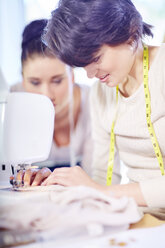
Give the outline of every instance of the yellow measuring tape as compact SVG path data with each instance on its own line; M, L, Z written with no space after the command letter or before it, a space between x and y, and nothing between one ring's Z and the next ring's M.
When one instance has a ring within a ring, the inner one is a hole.
M149 69L148 62L148 47L146 46L144 46L143 59L143 76L144 90L145 94L146 112L146 117L148 130L151 138L152 143L155 153L156 156L158 161L162 176L163 175L165 174L164 171L163 159L162 156L159 146L156 136L153 126L151 122L151 104L149 91L148 84L148 67Z
M151 106L149 90L148 85L148 48L145 44L144 46L143 57L143 80L145 96L146 112L146 118L148 130L150 135L151 139L155 154L157 158L161 172L162 175L165 175L163 161L162 155L160 150L159 146L155 133L151 120ZM111 129L110 142L110 147L108 163L107 176L107 184L108 186L111 185L112 180L113 168L114 163L115 137L114 131L115 119L112 123ZM116 88L116 104L118 101L118 85Z

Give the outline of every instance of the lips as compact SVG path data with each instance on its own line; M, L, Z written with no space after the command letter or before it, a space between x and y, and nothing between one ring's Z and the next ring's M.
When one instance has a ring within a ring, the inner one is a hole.
M107 75L104 75L100 77L99 78L100 81L103 82L107 82L109 79L110 74L105 74Z

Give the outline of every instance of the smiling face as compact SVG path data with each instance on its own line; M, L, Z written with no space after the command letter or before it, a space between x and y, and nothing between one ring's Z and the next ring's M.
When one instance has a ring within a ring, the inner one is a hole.
M64 64L59 60L57 58L51 57L46 57L38 55L34 55L32 56L27 58L27 59L23 64L23 84L24 88L27 92L41 94L46 96L49 97L55 107L56 111L56 114L68 104L68 78L66 72L65 64Z
M89 77L97 77L102 83L106 83L109 87L113 87L124 81L130 72L134 63L135 59L135 54L134 50L132 46L128 44L123 44L121 45L112 47L107 45L103 45L95 57L95 61L84 68L86 70L88 78Z

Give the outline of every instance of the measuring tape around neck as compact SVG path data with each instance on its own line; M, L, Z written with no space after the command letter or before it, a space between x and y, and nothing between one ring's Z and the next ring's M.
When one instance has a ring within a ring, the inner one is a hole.
M144 48L143 57L143 77L144 89L145 95L146 113L146 117L147 125L150 136L154 150L156 156L158 161L162 176L163 175L165 174L164 171L163 159L162 156L159 146L154 129L154 128L151 121L151 104L149 91L148 84L148 65L148 48L145 44Z
M165 175L163 161L162 155L160 150L159 146L155 133L151 120L151 106L149 90L148 85L148 48L145 44L144 46L143 57L143 80L145 97L146 111L146 117L147 125L150 136L154 150L156 156L158 161L162 176L163 175ZM108 163L107 176L107 184L108 186L111 185L112 180L113 168L114 163L115 145L115 136L114 131L115 119L112 123L111 129L110 142L110 147ZM118 85L116 88L116 105L118 101Z

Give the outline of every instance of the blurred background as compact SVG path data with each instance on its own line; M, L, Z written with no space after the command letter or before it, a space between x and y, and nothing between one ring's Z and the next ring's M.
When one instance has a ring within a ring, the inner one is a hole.
M56 8L58 4L58 0L0 0L0 68L2 71L8 85L11 85L16 83L21 82L21 66L20 62L21 46L21 35L25 25L31 21L38 18L49 18L52 10ZM165 4L164 0L133 0L133 2L142 15L144 21L154 26L153 31L154 35L154 39L149 39L145 42L152 45L158 45L165 40ZM77 68L79 69L75 69L75 81L79 83L85 83L90 85L94 80L86 78L86 72L81 68Z

